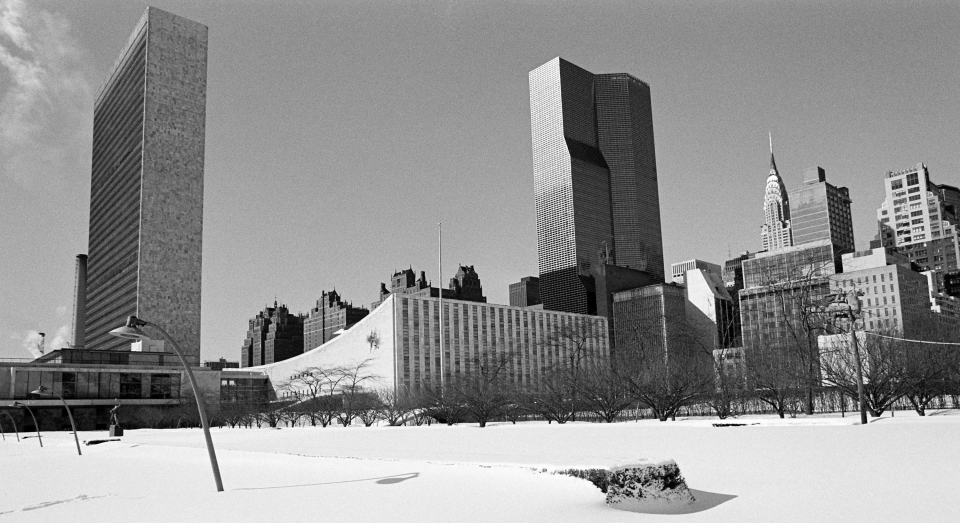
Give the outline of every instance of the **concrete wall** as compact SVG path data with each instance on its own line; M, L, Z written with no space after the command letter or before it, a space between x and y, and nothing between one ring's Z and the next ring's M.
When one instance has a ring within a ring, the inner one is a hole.
M396 337L394 318L395 296L391 295L378 307L362 320L338 336L322 345L295 357L272 364L245 368L244 371L261 371L267 375L274 390L286 383L291 377L311 367L328 366L355 366L367 361L365 372L375 377L367 383L366 387L395 387L396 367L395 355ZM380 341L378 346L372 347L367 338L374 333Z

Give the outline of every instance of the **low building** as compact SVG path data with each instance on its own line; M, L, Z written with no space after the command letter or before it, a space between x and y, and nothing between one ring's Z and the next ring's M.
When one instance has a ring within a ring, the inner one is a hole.
M291 359L244 370L264 373L273 388L295 386L294 378L307 369L315 367L364 365L365 372L376 378L366 382L365 387L413 390L477 371L482 362L503 359L508 380L520 384L529 384L556 366L566 364L575 350L582 350L601 357L609 353L606 319L600 317L458 300L443 300L443 358L441 354L440 300L434 297L401 293L388 295L381 304L352 328L321 346Z
M146 407L168 408L194 400L189 381L178 357L175 353L79 349L61 349L49 353L31 362L19 363L0 363L0 403L8 404L17 401L31 408L36 416L40 430L68 430L71 425L58 397L32 394L42 386L61 396L70 407L79 430L106 430L109 424L109 411L119 402L121 406L120 417L129 416L135 408ZM193 368L202 396L217 397L220 392L220 372L207 368ZM35 430L31 416L11 408L9 413L19 418L18 425L24 430Z
M203 362L202 367L204 367L213 370L219 370L239 368L241 363L238 361L229 361L224 358L220 358L219 360L210 360Z

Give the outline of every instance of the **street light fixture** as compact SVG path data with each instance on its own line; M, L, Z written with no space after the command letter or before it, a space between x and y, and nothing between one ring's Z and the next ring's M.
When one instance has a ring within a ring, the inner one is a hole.
M68 405L62 395L41 385L38 389L31 393L43 396L47 396L54 395L60 399L67 411L75 439L78 455L82 455L77 433L77 430L72 413Z
M39 425L37 422L36 418L31 409L26 405L17 401L12 404L12 407L17 408L21 408L26 409L33 419L35 424L35 427L37 431L37 436L41 447L43 447L42 439L40 433L39 429Z
M13 425L16 435L18 443L19 441L19 434L15 421L12 416L8 412L4 410L3 412L5 413L10 420ZM5 440L5 436L4 434L4 438Z
M857 290L851 290L844 293L830 294L826 298L832 301L825 310L829 312L848 315L850 322L850 337L855 361L858 395L858 403L860 415L861 425L867 425L865 393L864 389L863 368L856 333L856 322L861 311L860 294Z
M218 492L223 492L223 487L218 464L209 428L209 424L196 380L189 365L186 361L180 348L164 329L157 325L140 319L131 314L128 318L126 325L112 330L110 334L121 338L137 340L152 339L139 327L150 326L157 330L167 342L169 342L182 363L190 383L196 401L210 461Z

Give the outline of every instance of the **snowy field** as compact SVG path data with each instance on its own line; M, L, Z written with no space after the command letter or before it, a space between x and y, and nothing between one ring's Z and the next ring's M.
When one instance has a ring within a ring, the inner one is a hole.
M84 456L77 456L71 433L45 433L41 449L34 434L18 443L10 432L0 444L0 522L94 521L232 521L490 521L541 522L575 521L646 522L752 521L777 523L835 521L960 522L960 414L936 411L925 419L900 411L859 427L855 416L787 419L747 417L726 421L750 425L714 428L715 419L627 422L612 424L575 423L558 426L541 423L412 427L355 427L212 430L226 492L216 493L200 430L129 430L120 441L82 447ZM603 493L585 480L534 472L534 467L603 465L639 457L675 459L698 501L685 515L635 514L606 507ZM106 432L81 432L80 441L107 438Z

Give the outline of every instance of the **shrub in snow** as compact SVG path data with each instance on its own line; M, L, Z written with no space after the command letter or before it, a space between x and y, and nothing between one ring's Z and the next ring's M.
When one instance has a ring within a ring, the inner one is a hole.
M686 484L676 463L672 460L651 461L647 460L638 460L633 462L617 466L611 468L606 491L606 503L620 509L645 512L650 509L659 508L670 505L692 504L695 499Z

